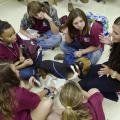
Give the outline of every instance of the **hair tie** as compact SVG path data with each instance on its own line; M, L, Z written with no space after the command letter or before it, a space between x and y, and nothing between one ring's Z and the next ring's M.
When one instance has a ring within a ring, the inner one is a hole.
M72 107L71 106L67 106L66 109L72 109Z

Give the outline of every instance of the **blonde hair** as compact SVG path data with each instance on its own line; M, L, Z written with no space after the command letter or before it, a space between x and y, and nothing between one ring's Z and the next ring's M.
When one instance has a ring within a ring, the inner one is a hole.
M62 114L61 116L61 120L91 120L92 118L91 114L90 113L88 108L84 106L83 102L84 96L83 96L81 87L78 85L77 84L77 83L73 81L70 81L66 83L63 87L60 93L60 98L59 98L61 103L65 108L65 109Z

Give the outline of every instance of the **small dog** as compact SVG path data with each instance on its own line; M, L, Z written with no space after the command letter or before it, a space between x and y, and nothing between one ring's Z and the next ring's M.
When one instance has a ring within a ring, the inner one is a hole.
M90 65L90 63L88 59L86 58L82 58L77 61L76 62L76 63L72 65L67 65L69 64L62 63L55 61L49 60L45 60L41 62L39 72L41 75L43 79L45 79L47 74L51 74L55 76L56 77L68 80L72 80L80 76L81 72L83 73L81 74L85 74L89 71Z

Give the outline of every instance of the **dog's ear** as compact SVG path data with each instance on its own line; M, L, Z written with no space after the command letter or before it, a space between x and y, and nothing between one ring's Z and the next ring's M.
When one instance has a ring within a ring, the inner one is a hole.
M79 72L80 68L79 70L79 65L76 63L74 64L73 65L76 72Z
M83 64L84 66L83 62L79 61L78 63L77 61L74 65L74 69L75 67L76 72L79 72L83 70Z
M74 65L70 65L70 69L71 69L73 73L71 77L68 78L68 80L76 80L74 79L78 78L79 73L75 70L75 66Z
M84 73L82 74L87 74L90 68L91 63L89 59L84 57L79 58L76 62L77 66L78 65L80 72Z

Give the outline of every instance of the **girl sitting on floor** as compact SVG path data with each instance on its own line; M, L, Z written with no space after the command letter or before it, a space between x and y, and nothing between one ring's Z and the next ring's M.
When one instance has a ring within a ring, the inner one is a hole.
M20 29L20 33L21 33L29 38L30 40L34 40L35 41L37 45L42 46L43 49L49 49L49 48L51 49L59 45L61 41L61 35L59 34L59 30L57 25L59 25L59 22L57 18L56 20L57 15L56 17L54 16L53 18L53 13L51 16L50 13L51 13L47 8L45 4L46 3L41 3L37 1L33 1L29 3L28 2L27 9L27 13L26 13L21 21ZM26 30L28 29L33 29L38 31L39 32L32 35Z
M62 27L61 30L63 33L65 37L65 39L60 45L62 52L63 50L64 56L64 62L70 64L72 64L76 62L77 58L79 58L83 57L87 58L89 62L88 66L90 66L90 64L96 64L102 54L104 47L102 43L100 41L99 36L103 31L103 27L102 23L98 22L99 21L94 21L91 23L89 23L89 22L86 15L81 9L77 8L71 11L66 22ZM60 59L59 54L58 57L56 55L55 59Z
M89 71L86 75L80 75L82 79L79 83L82 88L87 91L92 88L96 88L100 90L100 91L104 96L105 97L111 100L118 101L119 98L117 93L120 89L120 17L118 17L114 22L112 29L114 29L113 30L111 34L112 38L111 50L110 55L108 61L102 64L96 65L91 66L90 70ZM102 39L102 43L103 42L105 38L102 36L99 37ZM107 38L107 43L108 41L109 38Z
M17 44L17 40L15 31L14 29L8 22L4 21L0 21L0 61L9 61L13 62L16 67L20 72L20 75L21 79L26 80L28 80L31 76L35 76L37 72L36 66L34 61L30 58L26 59L23 55L22 50L20 47L21 46ZM39 54L39 57L37 59L37 63L40 63L42 60L41 54Z
M53 112L49 115L47 120L80 120L105 120L105 117L102 106L103 97L101 93L96 89L95 88L90 90L87 92L82 90L80 86L76 82L72 81L68 81L61 89L60 93L59 98L61 104L62 105L58 107L60 108L54 108Z
M0 120L46 120L46 118L51 109L52 104L53 102L51 98L44 98L43 100L43 97L51 92L53 92L52 91L48 89L44 89L44 90L35 94L36 93L31 92L28 90L24 88L20 87L19 71L17 70L13 64L5 63L0 63Z

